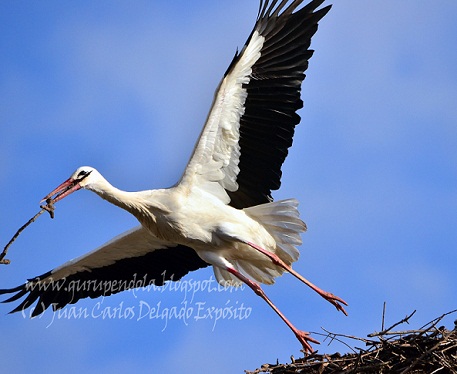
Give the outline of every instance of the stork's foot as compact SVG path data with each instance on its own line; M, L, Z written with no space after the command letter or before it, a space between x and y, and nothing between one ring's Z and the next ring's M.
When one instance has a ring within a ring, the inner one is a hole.
M329 292L323 291L319 293L322 297L336 307L337 310L342 312L347 316L348 314L344 308L341 304L345 305L346 306L348 305L344 300L337 296Z
M304 353L308 353L311 354L315 351L309 343L320 344L320 342L310 336L310 334L311 333L300 330L294 330L295 334L297 338L300 342L302 344Z

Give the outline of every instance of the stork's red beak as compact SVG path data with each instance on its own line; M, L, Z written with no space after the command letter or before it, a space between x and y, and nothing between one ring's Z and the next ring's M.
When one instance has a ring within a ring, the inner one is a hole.
M51 198L53 202L56 202L60 200L81 188L80 183L79 185L80 180L76 180L72 178L69 178L41 200L41 202L45 201L50 198Z

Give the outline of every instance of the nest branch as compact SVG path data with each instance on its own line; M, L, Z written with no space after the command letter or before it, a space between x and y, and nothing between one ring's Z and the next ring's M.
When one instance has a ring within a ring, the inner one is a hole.
M454 322L454 329L448 330L444 327L437 327L444 317L456 312L457 309L442 315L418 329L411 329L399 331L392 330L403 323L409 323L410 318L414 315L415 311L390 327L368 335L370 339L335 333L324 330L326 338L330 340L329 344L336 340L349 347L352 352L343 355L339 353L329 354L320 354L316 352L299 359L292 359L292 364L265 364L260 368L253 371L244 371L248 374L258 374L262 373L277 374L285 374L300 373L304 374L369 373L417 374L422 373L457 374L457 321ZM352 347L346 340L364 342L365 348Z

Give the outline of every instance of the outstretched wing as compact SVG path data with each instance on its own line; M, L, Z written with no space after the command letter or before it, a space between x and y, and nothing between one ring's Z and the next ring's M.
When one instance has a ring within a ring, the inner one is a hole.
M144 287L151 285L161 286L166 281L177 281L189 272L208 266L191 248L180 245L172 246L155 238L146 230L140 226L119 236L97 249L86 254L42 275L29 280L24 284L15 288L0 290L0 294L15 293L12 297L2 302L12 302L26 295L25 299L10 313L21 311L31 306L37 301L31 316L36 316L42 313L50 306L55 310L62 308L66 305L75 303L82 298L106 296L133 288Z
M304 105L300 98L301 86L309 60L313 53L309 48L312 37L317 30L319 20L329 11L330 6L316 10L325 0L315 0L300 8L303 0L275 0L271 1L261 1L258 18L251 34L241 52L236 54L216 92L213 104L202 132L180 183L190 188L198 187L210 192L225 202L237 208L242 208L272 201L271 191L280 188L281 167L288 153L288 149L292 144L295 127L301 120L296 111Z

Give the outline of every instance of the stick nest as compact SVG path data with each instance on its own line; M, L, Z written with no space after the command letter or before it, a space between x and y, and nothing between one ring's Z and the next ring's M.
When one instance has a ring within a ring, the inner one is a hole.
M457 321L454 321L454 330L448 330L444 327L436 327L443 317L457 311L453 311L443 315L417 330L391 331L394 327L409 320L413 313L391 327L378 333L369 334L368 339L326 332L326 339L337 340L349 347L353 352L342 355L338 353L330 354L320 354L316 352L296 360L292 357L292 364L266 364L254 371L246 371L246 374L257 374L261 373L280 374L300 373L313 374L358 373L407 373L416 374L420 373L435 374L457 373ZM352 347L342 340L365 342L365 348Z

